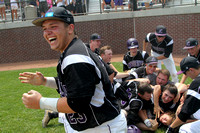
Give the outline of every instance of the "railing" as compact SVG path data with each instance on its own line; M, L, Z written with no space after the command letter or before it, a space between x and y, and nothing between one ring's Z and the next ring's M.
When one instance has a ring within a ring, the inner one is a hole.
M73 13L74 13L75 17L77 15L90 15L96 13L98 14L114 12L129 11L135 11L131 8L133 7L132 3L128 2L132 0L124 0L123 3L123 8L125 9L121 9L121 7L113 8L110 7L112 6L104 6L104 10L101 9L103 9L102 7L101 0L75 0L80 2L78 3L74 3L74 5L76 8ZM6 6L5 8L6 16L7 19L6 20L1 18L0 23L12 22L19 21L33 20L35 18L40 16L39 7L40 6L37 6L31 5L29 0L18 0L20 1L15 3L17 3L19 8L17 10L17 20L13 19L12 15L11 4L10 2L5 2ZM152 0L154 1L148 0L138 0L137 3L137 11L150 9L163 8L168 8L182 6L198 6L198 5L200 2L200 0L166 0L164 7L163 4L164 3L160 2L165 0ZM56 6L55 2L53 2L52 6Z

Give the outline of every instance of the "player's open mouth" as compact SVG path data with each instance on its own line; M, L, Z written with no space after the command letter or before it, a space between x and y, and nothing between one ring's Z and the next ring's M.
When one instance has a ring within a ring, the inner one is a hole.
M56 39L55 36L54 38L49 38L49 40L52 44Z

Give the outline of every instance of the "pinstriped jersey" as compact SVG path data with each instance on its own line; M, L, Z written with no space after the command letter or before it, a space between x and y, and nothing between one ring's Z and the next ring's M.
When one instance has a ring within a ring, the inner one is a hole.
M62 97L67 97L67 101L69 106L77 113L66 114L67 119L72 128L78 131L81 131L86 129L95 127L107 121L114 119L120 113L118 103L114 95L112 87L107 74L103 65L97 56L88 48L85 45L80 39L75 38L69 45L61 55L57 68L58 78L58 91Z
M137 51L137 52L136 56L132 57L130 54L130 51L129 51L124 55L123 62L123 71L131 70L133 68L137 68L143 66L144 66L145 62L145 60L149 57L148 53L147 53L144 51L140 52L142 51Z
M145 39L145 42L150 42L151 44L151 49L155 52L159 54L163 54L164 56L168 58L171 53L172 53L173 49L173 40L171 36L167 35L166 35L165 39L161 42L159 42L157 41L155 33L148 33Z

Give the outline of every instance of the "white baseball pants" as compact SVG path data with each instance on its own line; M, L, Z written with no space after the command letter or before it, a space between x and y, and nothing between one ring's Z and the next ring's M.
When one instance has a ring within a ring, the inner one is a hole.
M157 67L161 69L161 66L162 62L163 62L166 68L170 73L172 80L172 82L177 83L179 82L176 68L172 55L171 53L170 56L167 58L162 60L158 60L158 64ZM157 57L162 55L163 54L159 54L151 50L151 55Z

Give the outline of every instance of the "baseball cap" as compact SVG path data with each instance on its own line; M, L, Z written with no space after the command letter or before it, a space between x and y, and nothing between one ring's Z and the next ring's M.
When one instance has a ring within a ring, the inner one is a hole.
M139 47L139 43L138 43L137 39L133 38L129 38L127 42L127 48L129 49L134 48L138 48Z
M158 62L157 58L153 56L149 56L146 60L146 64L153 64L158 63Z
M156 30L155 35L158 36L166 36L167 35L166 30L166 28L162 25L158 25L156 28Z
M74 20L73 16L70 11L66 10L67 9L63 6L61 7L53 7L48 10L45 14L45 15L35 19L35 20L32 21L33 24L37 26L42 26L43 22L47 20L60 20L68 24L74 24Z
M198 45L198 40L194 38L189 38L186 40L186 44L184 48L182 49L189 49L194 47Z
M186 57L183 59L182 60L180 63L180 65L181 71L177 72L177 75L184 73L188 70L190 69L188 68L195 68L200 65L199 60L198 62L197 58L191 56L187 56L189 57Z
M98 34L96 33L94 33L90 36L90 40L100 40L104 40L100 38L102 37Z

